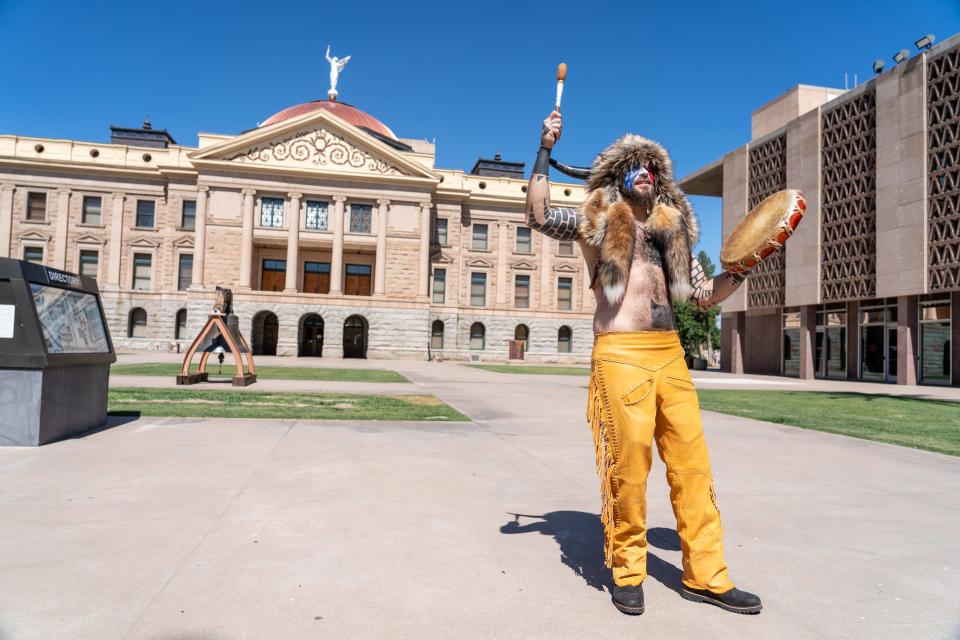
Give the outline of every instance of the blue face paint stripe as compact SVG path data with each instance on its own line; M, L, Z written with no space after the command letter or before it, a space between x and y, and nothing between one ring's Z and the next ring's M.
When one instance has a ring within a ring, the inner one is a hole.
M640 170L641 169L637 168L632 170L627 173L624 179L624 187L627 192L632 191L636 178L640 175Z

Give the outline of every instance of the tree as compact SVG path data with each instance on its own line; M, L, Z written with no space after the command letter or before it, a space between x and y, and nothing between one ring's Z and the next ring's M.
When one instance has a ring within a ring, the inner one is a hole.
M720 335L716 320L719 313L719 307L715 306L706 311L702 311L692 302L674 303L674 312L680 340L687 355L699 357L703 357L703 350L706 346L708 360L712 363L714 347L719 345ZM705 251L701 250L697 257L701 264L708 279L714 276L716 267Z

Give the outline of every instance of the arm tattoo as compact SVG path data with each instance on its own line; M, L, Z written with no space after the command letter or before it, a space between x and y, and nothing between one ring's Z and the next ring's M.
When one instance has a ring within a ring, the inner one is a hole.
M698 260L691 255L691 284L693 291L690 299L696 302L699 302L708 298L713 294L712 288L706 288L708 280L702 266Z
M548 237L563 241L568 241L577 239L579 233L580 215L578 209L567 207L549 207L545 202L543 206L544 223L540 224L535 217L533 207L529 208L527 219L528 226L539 231Z

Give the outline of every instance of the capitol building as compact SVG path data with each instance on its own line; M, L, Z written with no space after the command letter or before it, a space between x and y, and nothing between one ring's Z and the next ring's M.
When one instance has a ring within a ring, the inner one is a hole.
M215 286L232 287L241 329L256 354L332 358L360 357L506 361L511 340L525 343L525 360L543 362L588 362L591 348L594 302L578 245L545 238L526 226L524 164L480 158L471 171L436 168L434 143L398 137L385 123L352 105L329 99L290 106L239 135L198 134L198 148L180 146L169 133L145 123L139 128L111 127L110 143L0 135L0 254L96 277L116 349L172 352L185 349L208 316ZM581 184L553 183L551 197L556 205L579 206L585 193Z

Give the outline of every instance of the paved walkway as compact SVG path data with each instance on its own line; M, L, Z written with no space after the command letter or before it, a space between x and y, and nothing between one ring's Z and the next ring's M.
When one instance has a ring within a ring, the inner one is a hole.
M609 576L601 563L598 490L591 439L583 417L585 379L568 376L516 376L443 363L389 363L421 389L437 395L476 420L461 424L379 423L145 418L40 448L0 448L0 637L7 639L79 639L520 638L715 638L719 639L956 638L960 635L960 607L955 586L960 568L960 459L711 413L705 413L732 574L739 585L762 594L766 609L759 617L737 616L678 597L680 557L661 464L656 462L649 486L650 578L646 583L647 613L637 618L622 616L609 604Z

